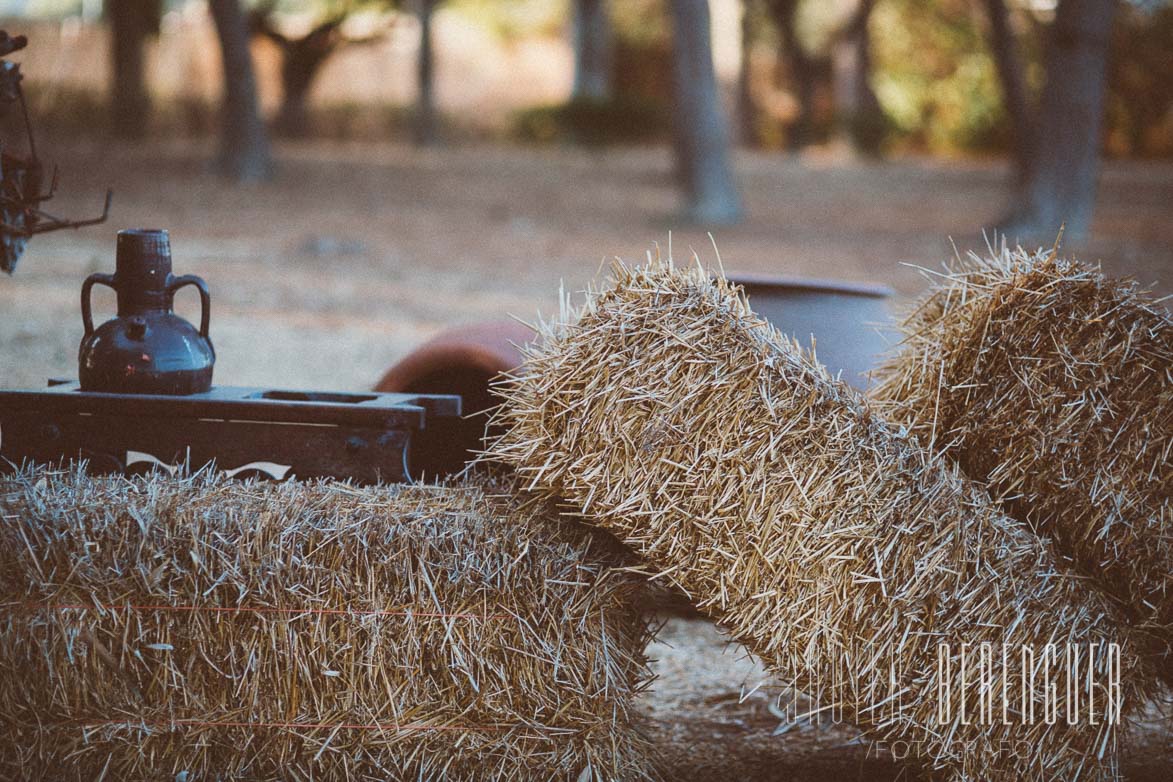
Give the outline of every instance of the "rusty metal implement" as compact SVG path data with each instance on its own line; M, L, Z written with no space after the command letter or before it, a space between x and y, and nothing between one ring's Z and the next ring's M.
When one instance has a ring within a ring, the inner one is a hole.
M22 256L28 241L34 235L69 228L78 228L105 222L109 213L112 193L107 190L103 212L98 217L79 221L60 218L43 211L42 206L55 196L58 178L56 167L52 173L48 189L43 191L45 175L44 167L37 154L35 140L21 83L20 65L3 58L26 47L28 42L24 35L12 36L0 29L0 112L12 106L19 106L25 131L27 152L23 154L11 151L0 143L0 270L11 274Z

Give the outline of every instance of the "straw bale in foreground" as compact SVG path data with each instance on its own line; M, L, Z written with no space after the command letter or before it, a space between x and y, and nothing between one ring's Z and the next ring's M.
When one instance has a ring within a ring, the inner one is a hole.
M907 426L929 447L954 459L969 477L987 482L1011 514L1055 542L1058 551L1119 602L1135 625L1145 630L1167 679L1173 683L1173 316L1160 302L1131 282L1112 280L1084 264L1058 258L1053 251L1034 254L1005 248L986 259L973 255L956 263L906 319L904 343L880 371L873 395L889 417Z
M0 478L0 777L8 779L139 779L194 780L641 779L648 774L645 742L631 723L630 702L646 681L644 623L634 609L638 581L612 568L613 556L582 532L489 498L479 488L356 488L342 484L249 484L206 478L92 479L78 474L41 471Z
M1023 672L1049 673L1061 693L1073 668L1048 661L1046 647L1076 650L1080 675L1106 685L1113 662L1103 651L1118 642L1122 714L1144 699L1147 682L1112 606L1057 566L1048 547L1020 523L1002 514L981 489L877 415L859 393L832 378L807 354L751 313L743 295L724 280L655 261L641 270L617 265L608 286L543 331L510 384L499 416L506 429L490 456L515 467L530 486L567 503L568 511L615 533L645 560L648 569L673 582L784 680L813 695L830 717L857 723L877 745L949 780L1101 780L1115 777L1117 730L1104 715L1104 690L1097 690L1096 721L1046 699ZM983 642L993 654L987 679L975 682ZM968 685L960 677L963 656L969 667ZM1055 706L1053 725L1041 711ZM987 718L984 697L996 706Z

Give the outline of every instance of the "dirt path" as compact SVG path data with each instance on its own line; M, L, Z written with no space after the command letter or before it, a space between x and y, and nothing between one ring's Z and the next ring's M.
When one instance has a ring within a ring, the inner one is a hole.
M110 225L37 238L15 276L0 282L0 387L39 386L47 375L73 375L80 330L76 294L85 273L112 267L113 233L119 227L166 227L172 231L177 271L200 273L212 285L218 383L365 389L404 352L445 325L512 314L527 318L554 307L560 282L569 290L582 289L606 257L641 258L657 241L666 247L670 229L677 257L693 248L712 258L710 239L703 231L675 226L676 198L667 150L643 149L603 152L553 148L476 147L418 151L407 147L308 145L281 148L277 180L259 187L229 187L205 170L208 151L187 145L122 147L48 145L62 168L61 194L52 208L66 215L94 212L107 184L116 190ZM888 283L906 295L921 290L922 279L904 263L933 266L952 253L950 235L960 248L982 247L980 226L996 219L1004 201L1004 173L996 164L917 162L866 164L745 154L737 162L750 216L742 226L714 231L727 269ZM1080 256L1103 259L1107 268L1169 287L1173 280L1173 164L1110 165L1105 172L1095 240ZM99 290L96 310L112 311L112 297Z

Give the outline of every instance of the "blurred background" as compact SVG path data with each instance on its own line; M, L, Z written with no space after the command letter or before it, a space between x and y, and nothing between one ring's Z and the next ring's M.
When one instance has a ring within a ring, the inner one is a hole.
M727 269L886 284L907 298L925 285L915 266L937 267L956 251L983 250L995 230L1035 246L1051 246L1063 222L1068 251L1162 289L1173 261L1173 8L1166 2L1072 0L210 0L0 0L1 25L31 42L11 59L20 63L39 158L61 169L54 214L83 218L99 211L106 187L115 191L107 225L35 238L15 275L0 282L0 386L38 387L47 375L74 375L78 338L77 287L89 271L112 269L114 231L128 226L171 229L177 271L204 275L212 287L218 382L365 389L409 349L447 326L512 314L527 319L554 305L557 287L580 290L609 256L638 260L655 247L714 260L713 239ZM7 152L26 149L20 112L8 111L2 128ZM95 309L113 312L101 289Z
M110 187L115 197L107 224L33 238L13 277L0 276L0 388L42 388L47 377L76 377L80 282L93 271L113 271L115 231L133 227L170 229L177 274L198 273L211 285L217 384L349 390L371 389L386 370L426 340L462 324L556 312L558 290L580 291L610 257L639 261L650 251L699 257L732 271L890 286L897 309L926 287L925 270L1006 236L1032 247L1051 247L1064 224L1063 250L1167 293L1173 283L1173 3L1112 0L95 0L0 0L0 27L30 39L17 54L38 160L59 167L59 188L45 209L66 218L93 217ZM761 668L702 621L673 620L651 648L659 678L641 708L675 779L890 779L896 768L867 754L850 726L791 725L781 741L776 689ZM1156 716L1133 739L1128 779L1166 779L1173 728ZM32 155L23 114L10 103L0 121L5 157ZM114 315L113 294L94 290L96 320ZM181 293L177 306L190 320L199 317L195 294Z

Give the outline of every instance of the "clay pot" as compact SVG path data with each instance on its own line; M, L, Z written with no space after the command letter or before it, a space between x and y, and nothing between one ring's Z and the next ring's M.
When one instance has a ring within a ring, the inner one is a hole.
M520 365L522 356L519 346L529 342L534 335L531 329L513 320L501 320L475 323L446 330L420 346L392 367L377 384L374 390L384 392L448 394L458 394L463 398L462 418L429 422L429 427L411 447L409 468L413 477L440 477L460 471L471 457L483 447L489 410L498 403L491 390L491 382L500 375Z
M869 385L866 373L875 367L878 358L891 344L893 319L887 305L894 291L884 286L825 280L816 280L765 275L731 273L729 279L744 287L752 309L781 331L791 335L804 345L809 345L813 334L818 359L835 375L840 373L843 380L861 389Z
M82 285L81 310L85 332L79 348L79 378L82 391L136 394L187 395L206 392L211 388L215 354L209 335L210 295L205 281L193 275L174 276L168 231L155 229L136 229L117 232L116 273L92 273ZM94 285L105 285L117 291L117 317L95 328L92 318L90 294ZM201 297L202 317L199 329L173 312L175 292L186 286L195 286Z

